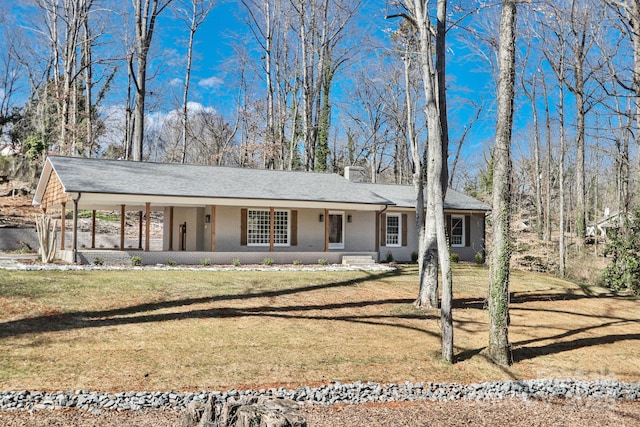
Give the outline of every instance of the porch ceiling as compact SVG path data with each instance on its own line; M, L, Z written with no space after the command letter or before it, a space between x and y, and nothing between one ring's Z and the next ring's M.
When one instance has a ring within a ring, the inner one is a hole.
M126 210L145 210L147 201L149 203L152 211L162 210L166 207L200 207L212 205L219 206L258 207L272 207L306 209L334 209L343 210L376 211L383 209L385 205L369 204L318 202L287 200L277 200L226 198L173 197L164 196L130 195L99 193L79 193L78 205L78 209L113 210L119 210L121 205L125 205ZM72 198L78 197L75 193Z

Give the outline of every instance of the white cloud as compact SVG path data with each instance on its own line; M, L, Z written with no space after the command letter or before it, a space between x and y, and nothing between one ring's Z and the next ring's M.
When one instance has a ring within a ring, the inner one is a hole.
M213 89L222 86L223 82L223 80L215 76L211 76L211 77L203 79L198 82L198 86L204 87L206 88Z
M105 126L105 132L100 137L98 142L104 150L109 144L120 145L124 142L125 105L113 105L111 106L100 106L99 111L100 117L104 120ZM148 111L145 115L145 132L147 135L160 132L167 121L178 120L182 112L181 108L168 111ZM188 111L194 114L205 112L210 113L216 113L216 109L210 106L205 106L197 102L187 102Z
M197 102L188 102L187 105L187 109L191 112L203 112L214 113L216 112L215 108L211 107L210 106L206 107L201 104Z
M172 87L178 87L183 85L183 80L179 78L175 78L169 81L169 85Z

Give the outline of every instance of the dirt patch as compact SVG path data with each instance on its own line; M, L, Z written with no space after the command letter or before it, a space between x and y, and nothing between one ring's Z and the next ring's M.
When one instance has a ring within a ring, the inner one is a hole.
M358 405L311 406L303 407L302 412L309 426L319 427L354 426L457 426L480 425L503 426L523 425L532 426L632 426L640 424L640 402L613 402L558 400L548 401L530 401L504 400L500 401L477 401L425 402ZM111 427L129 425L144 427L166 427L180 425L183 412L167 410L137 412L133 411L103 411L100 415L78 410L62 410L58 411L14 412L0 412L0 423L6 427L29 426L42 426Z
M34 227L34 215L41 213L41 209L32 205L33 196L27 188L26 183L18 181L10 181L0 184L0 227Z

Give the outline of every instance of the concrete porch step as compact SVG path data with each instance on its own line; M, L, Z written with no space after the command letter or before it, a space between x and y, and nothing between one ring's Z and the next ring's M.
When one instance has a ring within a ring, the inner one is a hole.
M342 259L342 264L345 265L371 265L376 264L376 262L373 258L372 256L343 256Z

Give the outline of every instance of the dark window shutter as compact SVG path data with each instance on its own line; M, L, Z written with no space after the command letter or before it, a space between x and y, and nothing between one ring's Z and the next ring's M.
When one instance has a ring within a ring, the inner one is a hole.
M465 215L465 226L464 224L465 230L464 229L465 235L465 246L470 248L471 244L471 219L470 215Z
M407 239L408 241L408 229L407 231L408 225L408 217L406 213L402 214L402 246L407 246L408 244Z
M247 245L247 237L248 217L248 213L247 209L241 209L241 221L240 240L241 240L240 244L243 245Z
M291 213L291 246L297 246L297 210L292 210Z
M451 238L450 240L451 235L451 216L452 215L448 214L445 216L446 230L446 238L449 245L450 245Z
M386 214L381 214L380 217L381 218L380 225L380 246L386 246L386 225L387 227L386 220Z

